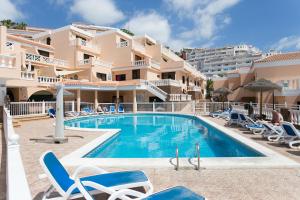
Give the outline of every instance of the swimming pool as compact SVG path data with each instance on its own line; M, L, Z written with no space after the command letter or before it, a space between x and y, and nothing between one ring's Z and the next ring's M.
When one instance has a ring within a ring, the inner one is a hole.
M196 117L192 116L176 114L126 114L124 115L107 115L88 117L66 121L65 125L70 127L112 129L121 129L121 131L85 155L86 158L167 158L174 157L176 147L178 147L180 157L193 157L196 142L200 144L201 157L262 157L262 154L225 134L219 130Z

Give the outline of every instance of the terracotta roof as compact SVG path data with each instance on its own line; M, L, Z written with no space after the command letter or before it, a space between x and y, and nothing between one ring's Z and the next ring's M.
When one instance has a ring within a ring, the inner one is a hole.
M290 53L286 53L274 55L269 56L263 59L256 61L254 62L256 63L273 62L277 61L292 60L300 59L300 52L292 52Z

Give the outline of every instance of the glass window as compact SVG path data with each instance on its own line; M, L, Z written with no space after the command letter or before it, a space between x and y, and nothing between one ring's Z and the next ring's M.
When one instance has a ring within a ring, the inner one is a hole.
M166 73L162 73L162 79L171 79L175 80L175 72L164 72Z
M116 81L125 81L126 79L126 74L119 74L121 75L116 75Z
M101 81L106 81L107 79L107 75L103 73L96 73L97 78L103 80Z
M137 70L132 70L132 79L140 79L140 69L135 69Z

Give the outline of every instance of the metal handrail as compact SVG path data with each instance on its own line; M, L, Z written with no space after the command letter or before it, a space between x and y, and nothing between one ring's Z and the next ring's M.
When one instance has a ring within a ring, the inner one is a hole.
M178 146L176 146L176 163L175 170L179 170L179 153Z
M196 170L200 170L200 147L199 143L196 143L195 148L195 157L197 157L197 163Z

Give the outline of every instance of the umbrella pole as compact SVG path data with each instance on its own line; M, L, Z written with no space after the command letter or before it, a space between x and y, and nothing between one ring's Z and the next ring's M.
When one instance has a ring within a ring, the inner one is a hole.
M274 89L273 91L272 96L273 110L275 110L275 98Z
M262 119L262 96L263 98L262 92L262 88L260 91L260 119Z

